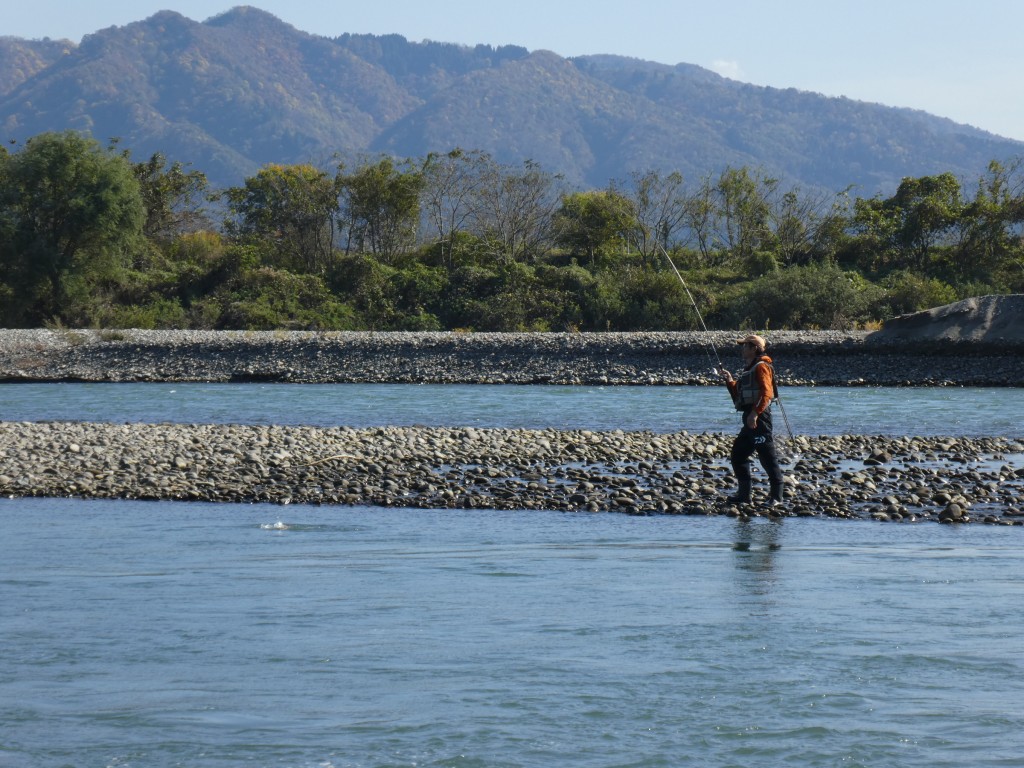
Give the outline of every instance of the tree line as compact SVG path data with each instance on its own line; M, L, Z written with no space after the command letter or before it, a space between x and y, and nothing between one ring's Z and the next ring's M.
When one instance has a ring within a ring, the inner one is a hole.
M309 164L264 166L237 187L212 191L203 172L157 154L138 162L128 151L72 131L40 134L0 155L0 321L6 327L39 327L379 330L686 330L700 323L671 264L679 268L709 327L806 328L868 327L888 317L980 294L1024 292L1024 161L993 161L970 183L949 173L904 179L892 196L857 197L850 188L836 193L788 187L759 168L729 167L690 182L677 173L638 171L599 190L570 190L560 177L534 163L503 165L484 152L458 149L414 159L370 157L325 168Z

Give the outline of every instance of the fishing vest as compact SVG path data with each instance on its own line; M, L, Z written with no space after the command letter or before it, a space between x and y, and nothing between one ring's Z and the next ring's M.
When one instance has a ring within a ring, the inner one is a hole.
M773 392L769 394L769 404L775 395L775 385L774 372L771 365L760 360L747 370L741 373L738 379L734 399L736 410L743 411L756 405L761 398L761 393L754 374L758 366L767 365L772 375L771 379Z

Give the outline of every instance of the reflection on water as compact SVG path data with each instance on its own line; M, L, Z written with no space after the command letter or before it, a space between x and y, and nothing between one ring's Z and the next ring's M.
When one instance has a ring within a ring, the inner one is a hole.
M782 547L781 539L784 529L781 521L737 519L733 549L738 555L735 559L737 571L743 576L739 580L748 593L756 595L767 595L771 593L778 576L776 572L776 555Z

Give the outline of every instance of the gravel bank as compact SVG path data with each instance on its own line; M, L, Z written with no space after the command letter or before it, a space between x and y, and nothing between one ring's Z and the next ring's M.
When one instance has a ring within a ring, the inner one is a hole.
M394 506L402 507L613 512L636 514L815 516L909 522L924 521L1021 525L1024 521L1024 442L1006 439L888 438L872 436L797 438L794 458L787 470L786 505L768 510L756 505L729 506L724 499L734 486L727 459L732 435L713 434L397 427L363 429L262 426L35 422L0 424L0 443L4 452L0 488L3 495ZM765 491L764 477L756 475L760 495Z
M640 384L717 384L710 370L716 353L731 367L739 366L732 332L561 334L296 332L99 331L0 330L0 381L287 381L311 383L489 383L621 385ZM1024 386L1021 346L949 342L881 341L866 332L775 332L767 334L781 380L792 385L935 385Z
M363 505L435 508L482 508L741 516L768 514L762 507L724 504L733 482L727 459L733 435L490 429L380 428L373 429L52 422L0 424L0 493L7 495ZM548 334L373 333L0 330L0 381L229 381L616 384L712 384L713 347L731 367L738 367L732 333ZM912 521L1023 523L1024 514L1024 443L1011 439L944 439L849 436L833 438L801 438L787 476L787 504L772 515ZM935 385L1024 386L1020 350L1008 345L879 343L866 333L780 332L768 335L780 377L790 385Z

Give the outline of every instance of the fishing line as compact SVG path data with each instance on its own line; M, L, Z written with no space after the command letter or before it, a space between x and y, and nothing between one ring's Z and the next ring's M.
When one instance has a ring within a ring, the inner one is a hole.
M801 452L795 449L796 444L796 440L793 432L785 409L776 389L774 401L778 404L789 438L788 446L783 446L783 452L787 455L787 459L795 463L801 458ZM773 370L773 380L775 375Z
M659 241L658 246L668 262L676 276L682 285L693 307L702 328L705 333L705 337L717 362L716 373L718 369L724 369L724 366L719 356L697 304L686 282L677 268L664 246Z

